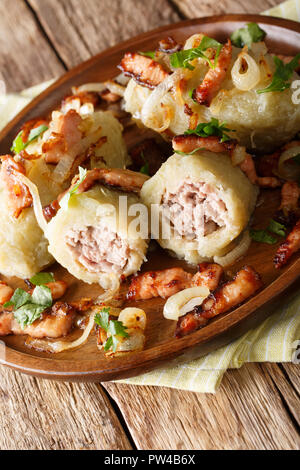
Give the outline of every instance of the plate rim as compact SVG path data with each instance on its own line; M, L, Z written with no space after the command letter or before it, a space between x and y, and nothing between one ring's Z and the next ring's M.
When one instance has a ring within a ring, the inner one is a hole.
M214 322L184 338L178 339L173 338L166 343L166 345L174 346L171 351L166 350L162 355L161 350L165 343L137 353L132 353L124 359L106 359L110 362L106 369L100 369L95 366L97 359L88 361L57 359L53 356L48 358L36 356L5 346L5 359L0 358L0 363L25 374L53 379L71 381L102 381L128 377L133 375L137 375L137 371L145 371L157 368L159 364L170 363L179 356L183 356L197 346L208 344L213 340L221 339L221 345L227 344L240 334L232 337L223 342L221 336L235 330L239 331L239 325L255 313L273 302L277 302L279 296L291 286L300 275L300 256L282 273L272 282L260 292L245 303L224 316L216 318ZM56 80L25 107L8 123L0 133L0 143L24 116L53 92L65 83L91 67L99 61L123 48L129 48L134 46L134 42L141 42L161 33L176 31L176 29L210 23L231 22L246 22L253 21L293 31L300 35L300 23L291 20L256 14L228 14L209 16L181 21L145 32L121 42L99 53L69 70ZM43 367L39 366L38 362L46 365ZM214 333L216 326L220 328Z

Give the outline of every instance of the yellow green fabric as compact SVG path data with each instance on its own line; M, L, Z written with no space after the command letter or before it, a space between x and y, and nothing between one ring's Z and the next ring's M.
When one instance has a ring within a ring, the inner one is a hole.
M213 393L217 391L226 370L230 368L238 368L247 362L291 362L296 355L295 351L300 341L300 294L296 293L287 300L285 307L274 311L272 315L256 329L250 331L242 337L226 346L204 357L176 367L168 367L160 369L129 379L119 382L142 385L164 386L179 389L205 393ZM9 120L52 82L51 81L34 87L17 94L0 95L0 130ZM263 13L267 15L287 18L300 21L300 0L290 0Z

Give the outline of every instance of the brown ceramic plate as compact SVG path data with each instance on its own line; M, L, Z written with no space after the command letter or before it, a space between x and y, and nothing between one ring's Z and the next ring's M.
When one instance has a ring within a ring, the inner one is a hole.
M24 337L4 337L6 345L5 351L0 351L0 361L10 367L22 372L41 377L73 381L103 381L133 376L163 365L173 364L199 357L227 343L263 321L280 302L287 300L288 292L283 295L285 290L294 291L299 287L295 283L300 273L300 257L296 254L285 269L279 271L274 269L272 261L277 245L270 246L253 242L249 251L243 259L230 268L229 274L233 274L244 264L251 264L261 275L266 287L247 302L230 313L218 317L204 328L188 336L178 340L174 338L175 323L164 319L162 313L163 300L156 299L139 303L147 311L148 321L145 350L121 358L107 359L96 349L96 336L91 336L87 344L77 350L69 351L56 355L36 352L24 347ZM242 26L247 22L258 22L267 33L267 42L272 52L279 54L294 55L300 51L300 24L292 21L255 15L226 15L185 21L160 28L124 42L100 54L70 71L39 96L12 121L0 134L0 151L2 155L8 152L12 141L22 123L32 118L46 114L57 105L64 96L70 93L71 86L97 81L103 81L116 75L116 66L126 51L152 50L160 39L169 35L180 41L200 31L221 41L226 39L232 31ZM98 286L90 286L73 278L61 267L55 266L51 269L55 272L57 279L66 279L70 285L67 298L77 299L83 296L95 296L99 291ZM279 205L280 193L266 190L262 196L266 203L255 212L255 226L265 226L265 215L272 216ZM142 270L159 269L177 265L186 266L161 251L150 253L149 260ZM18 279L9 279L15 286L24 284Z

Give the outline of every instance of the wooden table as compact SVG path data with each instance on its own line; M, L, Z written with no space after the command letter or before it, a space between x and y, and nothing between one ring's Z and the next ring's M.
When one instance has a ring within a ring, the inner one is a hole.
M226 374L219 392L214 396L153 387L142 387L112 383L96 384L79 384L57 383L21 375L3 367L0 368L0 449L252 449L296 449L300 447L299 430L299 366L291 364L249 364L238 370L230 371ZM5 80L9 91L17 91L62 74L68 69L111 45L144 31L183 19L223 13L257 13L278 4L280 0L224 0L220 3L212 0L0 0L0 79Z

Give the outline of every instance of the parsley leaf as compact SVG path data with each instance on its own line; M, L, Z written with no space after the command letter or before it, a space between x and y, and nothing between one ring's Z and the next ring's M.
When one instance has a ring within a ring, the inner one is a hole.
M5 308L13 306L14 312L14 318L16 319L23 329L27 326L32 324L36 320L40 318L42 312L47 308L51 307L53 301L51 291L47 286L43 285L38 285L33 291L32 295L20 288L16 289L10 301L4 304Z
M10 150L16 154L18 154L23 150L25 149L25 145L22 139L22 137L23 131L20 131L14 140L12 146Z
M109 320L109 311L110 311L109 307L105 307L97 314L96 314L94 319L96 324L100 326L105 332L110 334L107 339L104 345L104 350L105 352L111 349L116 352L119 341L117 337L118 336L124 337L128 337L128 333L126 331L127 327L124 326L123 323L117 320Z
M13 306L17 309L30 301L31 297L29 293L23 290L24 289L17 288L14 293L9 302L6 302L4 305L5 308L12 306Z
M257 91L258 94L269 92L282 92L287 89L290 88L291 84L289 81L294 71L299 64L300 56L299 52L290 62L286 64L280 59L275 55L273 59L276 66L272 81L266 88Z
M231 40L233 44L237 47L241 48L247 45L250 49L252 44L263 40L266 36L266 32L260 28L258 24L251 22L246 25L246 27L238 29L231 34Z
M40 135L42 135L47 129L48 131L48 126L44 125L40 125L40 126L31 130L28 139L26 143L24 143L22 138L23 132L24 131L20 131L17 136L13 142L11 149L15 154L18 154L34 141L38 139Z
M198 47L186 50L182 50L174 53L170 55L170 62L173 68L178 68L182 67L190 70L194 70L195 67L190 64L190 60L191 61L197 58L201 58L208 62L208 63L211 68L215 68L217 64L218 59L222 46L222 44L215 40L204 35ZM212 48L216 50L213 63L210 57L204 54L206 50Z
M142 166L140 170L140 173L144 174L149 176L149 162L146 162L145 165Z
M154 59L156 54L155 51L149 51L143 52L139 51L138 53L143 56L149 57L153 59Z
M199 123L195 129L188 129L185 133L185 135L190 135L195 134L200 137L217 136L221 139L221 142L225 142L232 139L226 132L233 131L226 127L226 122L219 123L218 119L212 118L210 122L206 123Z
M277 241L277 239L276 239L265 230L250 230L250 235L253 240L257 242L269 244L271 245L276 243Z
M52 304L52 296L50 288L44 285L38 285L40 286L36 286L32 294L31 299L33 303L33 304L43 306L46 308L50 307Z
M21 326L22 329L24 330L26 326L30 325L36 320L40 318L41 314L45 309L45 307L34 304L26 304L15 311L14 312L14 317Z
M55 280L53 273L39 273L35 275L30 279L31 284L38 286L38 285L42 285L46 284L50 282L54 282Z
M269 225L267 229L268 230L273 233L283 237L285 237L286 233L286 227L282 224L272 219L271 218Z
M79 167L79 179L77 182L62 199L59 204L60 204L60 207L66 210L67 210L70 200L77 192L78 189L81 184L85 179L87 175L87 170L82 168L83 167Z

